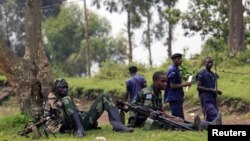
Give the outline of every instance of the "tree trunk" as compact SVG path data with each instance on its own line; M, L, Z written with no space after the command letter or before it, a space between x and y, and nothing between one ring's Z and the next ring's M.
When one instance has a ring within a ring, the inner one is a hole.
M168 29L169 27L168 34L167 44L168 46L167 50L168 54L168 57L171 58L172 54L172 42L173 36L172 38L173 32L173 26L169 21L169 24Z
M147 39L146 43L147 41L147 46L149 53L149 63L152 68L153 63L152 60L151 43L151 39L150 35L151 31L150 27L151 19L151 15L149 10L150 10L148 7L147 12Z
M171 58L172 54L172 47L173 33L173 24L171 22L171 11L168 16L169 17L168 26L168 36L167 41L168 49L167 47L168 57ZM173 7L170 1L168 4L168 8L171 9Z
M132 37L131 26L131 22L130 11L128 8L127 13L127 33L128 37L129 51L128 55L129 61L129 63L132 63L133 61L133 54L132 41Z
M53 82L52 71L49 66L49 64L45 54L44 47L42 42L41 27L41 0L26 0L26 21L25 19L26 27L26 42L25 53L24 58L20 58L15 54L9 50L3 42L4 41L0 41L0 70L7 78L10 83L14 89L20 101L20 107L22 112L34 115L38 106L41 110L41 104L35 105L33 104L37 103L32 101L35 100L31 98L31 85L35 80L39 80L42 84L42 90L44 93L44 97L50 91Z
M242 4L242 0L229 0L229 34L228 43L231 50L232 55L234 55L238 52L241 52L246 50L245 38L244 27L244 20L243 15L244 9Z
M91 76L91 71L90 58L89 47L89 43L88 28L88 16L86 4L86 0L84 0L84 7L85 21L85 25L84 23L85 29L85 43L86 47L85 51L86 63L87 76Z

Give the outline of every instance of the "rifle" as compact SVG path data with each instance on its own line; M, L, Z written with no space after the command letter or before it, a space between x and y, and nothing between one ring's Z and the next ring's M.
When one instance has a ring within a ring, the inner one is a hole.
M51 117L48 117L44 118L40 118L37 122L33 123L27 124L24 129L18 132L18 135L22 136L26 136L26 138L28 134L32 132L33 132L35 133L35 137L38 138L42 137L41 136L41 135L38 130L41 126L45 124L47 121L51 119Z
M133 111L146 117L149 117L151 112L153 112L157 115L152 119L157 120L172 126L176 129L183 130L194 130L190 128L173 121L165 117L165 116L158 112L152 109L147 107L135 106L132 105L121 101L117 101L116 105L118 108L119 109L126 112L131 111Z

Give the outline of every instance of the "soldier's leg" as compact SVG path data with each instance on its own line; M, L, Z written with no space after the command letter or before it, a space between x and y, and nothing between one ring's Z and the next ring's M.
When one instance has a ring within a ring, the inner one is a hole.
M98 96L95 101L91 106L87 113L86 114L83 120L84 124L85 125L90 129L94 127L96 124L98 119L102 114L105 111L103 110L107 110L109 115L109 119L111 124L112 125L114 130L127 131L131 131L130 128L125 127L122 123L121 120L120 115L118 110L113 103L111 97L105 94L101 94L103 95Z
M86 127L87 130L91 130L90 129L95 127L97 122L97 121L104 111L104 110L109 109L115 106L114 105L112 102L111 98L104 94L103 94L99 96L95 99L95 100L93 104L91 105L89 109L86 113L83 118L83 123Z
M215 104L208 102L210 103L205 103L204 108L204 110L206 114L206 121L212 122L218 115L218 111L216 107L216 105L213 105Z
M83 137L85 134L84 135L84 130L83 126L82 121L80 118L79 113L78 113L75 105L71 98L69 96L65 96L62 100L63 107L65 116L67 116L68 122L70 122L69 124L73 125L75 132L74 134L79 137Z
M171 113L173 116L180 117L180 118L184 119L183 105L183 101L170 101L169 104L170 105Z

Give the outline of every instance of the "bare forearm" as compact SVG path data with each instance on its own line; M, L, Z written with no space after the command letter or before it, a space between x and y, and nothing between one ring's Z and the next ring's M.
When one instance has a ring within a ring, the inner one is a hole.
M171 83L170 86L171 89L176 89L181 88L186 86L183 84L177 84Z
M196 88L200 91L215 92L215 89L211 88L207 88L202 86L199 86Z

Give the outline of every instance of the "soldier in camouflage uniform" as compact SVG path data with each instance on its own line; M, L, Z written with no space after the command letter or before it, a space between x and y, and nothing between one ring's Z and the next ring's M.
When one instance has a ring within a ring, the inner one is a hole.
M113 131L124 132L132 132L134 128L129 128L123 125L121 121L118 109L114 105L111 99L108 95L104 94L97 97L95 101L87 112L79 112L76 106L72 100L68 95L68 86L67 82L63 79L59 80L56 80L54 84L52 92L48 96L47 101L45 105L45 115L49 116L52 114L58 115L56 116L59 117L54 120L55 123L51 122L47 124L47 131L52 133L60 131L63 132L66 130L74 129L74 134L79 137L84 137L84 130L89 130L93 129L97 127L97 121L104 111L105 110L108 112L109 120L113 128ZM61 120L63 122L57 122Z
M188 127L191 128L199 130L200 129L207 129L208 124L219 124L220 118L221 117L217 117L212 123L206 122L201 122L199 117L197 116L195 117L194 124L190 123L184 123L184 121L182 118L173 116L166 114L162 108L163 107L162 103L163 103L162 97L161 90L164 90L167 84L167 79L164 73L165 72L158 71L160 72L155 72L153 75L153 83L152 85L141 90L137 95L135 99L132 103L137 106L140 106L150 108L161 113L167 118L178 123ZM151 117L155 116L154 113L149 113L152 114L148 117L143 116L136 113L135 113L130 125L134 125L131 127L146 127L146 129L153 128L171 128L171 126L162 123L158 121L152 121ZM153 125L149 127L148 123L152 124Z

